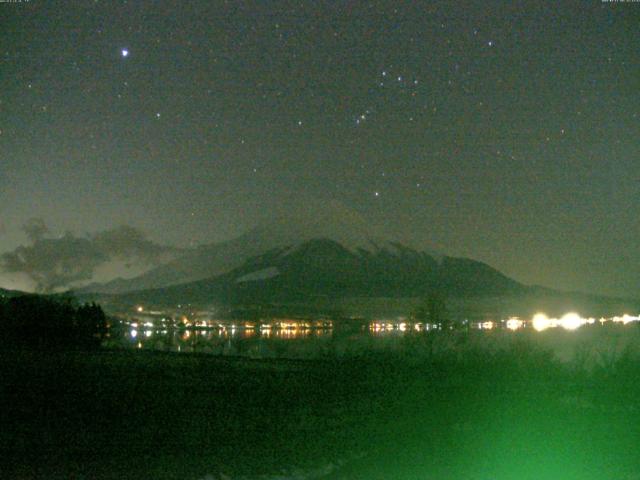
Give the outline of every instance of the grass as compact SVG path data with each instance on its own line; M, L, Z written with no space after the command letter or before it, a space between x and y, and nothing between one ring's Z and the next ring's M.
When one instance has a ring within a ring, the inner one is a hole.
M402 349L318 360L261 360L139 351L56 352L10 351L0 352L0 478L130 478L177 479L266 478L546 480L594 479L629 480L640 478L640 366L637 355L629 350L603 363L578 364L590 355L581 355L572 363L563 363L524 336L508 340L464 334L440 335L407 337Z

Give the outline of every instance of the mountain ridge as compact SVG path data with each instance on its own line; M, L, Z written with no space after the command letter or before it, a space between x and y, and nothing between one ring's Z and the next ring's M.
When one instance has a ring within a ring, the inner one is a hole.
M248 259L240 266L221 275L161 288L141 290L120 295L120 297L155 303L212 303L233 304L271 302L308 301L314 298L369 297L399 297L422 296L434 291L456 296L489 295L524 292L526 287L482 262L468 259L447 256L437 259L430 255L398 244L393 246L393 251L383 248L372 251L361 248L354 252L332 239L310 239L292 248L288 246L278 247Z
M407 248L390 234L370 224L354 211L330 202L326 207L318 206L302 213L284 214L276 217L269 222L265 222L238 236L229 240L203 245L187 251L182 255L135 277L127 279L120 278L104 283L95 283L79 289L80 292L108 293L117 294L129 291L152 289L181 284L221 275L241 266L247 260L270 250L284 247L293 248L313 239L323 238L336 241L352 252L366 251L373 252L384 249ZM424 248L420 248L436 259L444 257L440 253Z

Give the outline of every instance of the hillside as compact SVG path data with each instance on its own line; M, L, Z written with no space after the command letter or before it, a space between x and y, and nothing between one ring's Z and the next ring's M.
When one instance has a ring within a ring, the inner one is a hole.
M7 298L16 296L25 294L24 293L24 292L19 291L15 290L9 290L0 288L0 298Z
M395 244L371 251L360 248L353 251L335 241L326 239L313 239L296 246L278 248L249 259L240 266L222 275L184 284L122 295L120 298L162 304L188 303L201 304L219 303L226 304L241 304L267 302L303 302L318 298L336 299L348 297L410 297L423 296L432 291L438 291L450 296L474 296L511 294L525 291L526 287L485 264L467 259L444 257L438 260L429 254Z
M226 241L207 244L186 251L177 258L130 279L118 279L102 284L93 284L80 290L84 292L109 293L123 293L131 291L153 289L216 277L241 268L252 259L268 252L284 248L294 248L314 239L329 239L341 245L351 253L366 252L374 253L383 248L393 250L399 241L394 235L370 224L354 211L337 204L330 203L326 205L318 205L299 207L298 211L288 211L276 216L235 238ZM426 252L432 257L436 259L442 256L420 246L414 248Z

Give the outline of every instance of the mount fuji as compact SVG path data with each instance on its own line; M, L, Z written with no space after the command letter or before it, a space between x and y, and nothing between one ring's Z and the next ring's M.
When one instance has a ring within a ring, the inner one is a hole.
M448 256L395 239L381 228L373 226L356 213L338 204L329 203L313 210L283 214L234 239L193 249L173 260L132 279L115 281L86 288L85 292L118 294L167 303L200 303L213 302L234 303L284 301L302 301L319 297L330 298L351 296L368 297L402 297L421 296L435 290L451 295L499 295L523 291L526 287L482 262Z

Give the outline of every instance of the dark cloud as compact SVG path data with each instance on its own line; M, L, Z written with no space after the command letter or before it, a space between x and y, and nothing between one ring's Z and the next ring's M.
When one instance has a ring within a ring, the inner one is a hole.
M92 238L94 244L101 252L107 252L113 258L123 259L148 264L155 264L167 256L173 249L156 244L145 237L144 233L130 226L121 226L116 228L98 233Z
M42 219L31 219L23 228L31 243L17 248L0 256L0 269L10 273L24 273L35 282L38 291L49 292L70 286L76 283L91 280L97 268L111 261L124 260L130 265L154 265L176 254L176 249L159 245L147 239L143 233L133 227L123 226L84 237L79 237L69 232L58 238L45 237L49 230Z
M35 242L43 238L49 231L43 219L39 218L30 218L23 226L23 230L31 242Z

